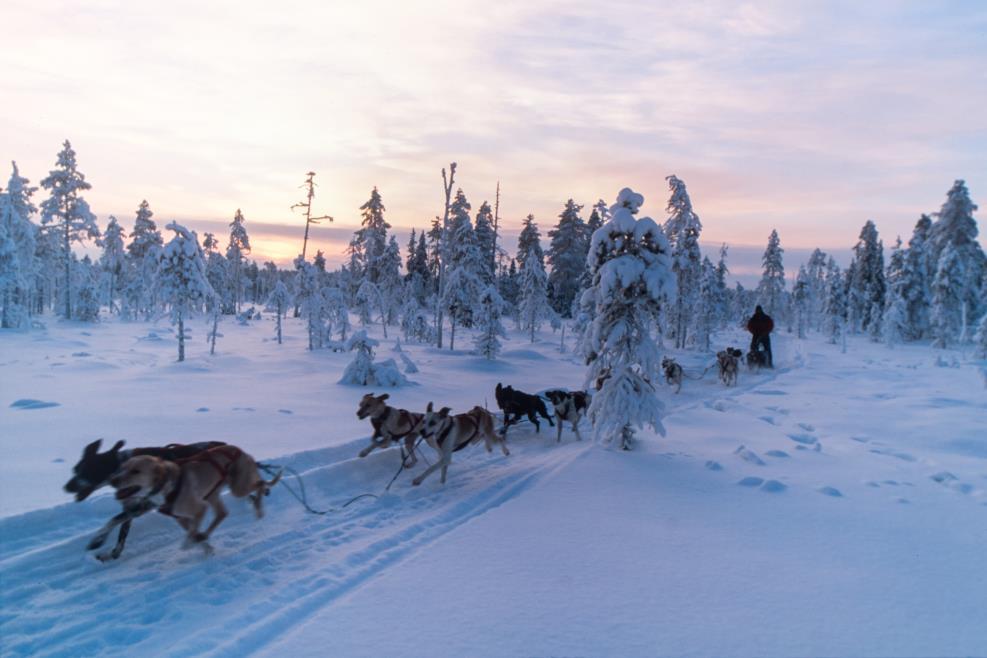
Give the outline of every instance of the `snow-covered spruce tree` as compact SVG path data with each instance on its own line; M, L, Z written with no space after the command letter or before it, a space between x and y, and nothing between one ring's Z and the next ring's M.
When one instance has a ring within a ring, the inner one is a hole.
M485 267L485 259L479 248L469 215L470 205L460 189L450 209L449 243L446 250L447 260L442 308L448 313L451 331L450 338L450 349L453 349L456 325L471 327L474 306L485 286L482 274Z
M548 232L550 243L547 258L552 268L548 280L552 295L550 301L555 312L564 318L570 317L574 299L581 290L589 244L586 232L586 226L579 214L583 206L575 203L570 197L566 202L556 227Z
M675 282L669 246L659 226L647 216L637 220L634 216L643 202L643 197L626 188L618 195L616 204L611 208L612 217L593 235L588 260L593 276L592 286L583 294L583 305L592 304L596 307L592 325L586 333L584 352L589 355L586 382L597 390L588 411L597 439L609 442L618 440L622 449L631 449L635 429L647 424L664 435L660 418L664 407L656 396L654 383L660 375L660 354L650 330L663 298L674 298Z
M985 313L980 322L974 338L975 354L977 358L987 360L987 313Z
M493 285L488 285L486 289L482 292L476 308L476 320L475 324L477 331L473 342L478 354L490 360L496 359L501 350L500 338L506 337L506 332L500 321L500 317L504 302Z
M533 215L529 214L522 222L522 229L519 235L516 258L518 268L523 271L524 267L525 261L529 253L533 249L544 270L544 253L540 243L540 232L536 223Z
M2 307L0 314L0 328L18 328L27 326L32 306L31 301L32 289L36 280L38 265L35 254L37 243L37 228L29 218L36 210L31 201L31 196L37 190L29 185L29 180L20 176L16 163L12 162L12 172L5 192L0 192L0 303Z
M401 311L401 329L406 342L416 342L428 345L434 339L432 327L426 311L414 295L408 295Z
M396 238L392 235L389 240L380 262L379 278L377 285L380 292L382 305L381 312L386 338L386 327L397 323L403 295L405 294L405 287L400 272L401 256Z
M664 232L671 248L673 267L677 282L675 299L669 313L670 327L677 349L686 347L687 332L692 320L693 313L699 301L699 290L702 273L701 255L698 241L702 226L698 215L694 212L685 183L672 174L666 178L671 194L666 210L670 214L664 225Z
M217 295L219 303L219 309L221 313L231 315L235 314L234 290L230 263L218 250L218 243L213 234L206 232L202 244L206 261L206 268L207 278Z
M308 341L308 347L310 351L323 346L324 340L324 330L325 312L321 281L318 270L313 264L302 261L299 258L296 262L297 271L294 282L294 298L301 315L307 321Z
M534 246L531 246L524 260L524 264L521 269L521 285L519 311L521 329L529 333L531 342L535 343L535 334L543 322L551 318L553 314L548 299L548 280L542 263Z
M714 327L718 329L724 327L730 319L730 303L731 293L727 281L727 277L729 270L726 263L728 251L728 247L725 243L720 246L719 259L715 267L715 287L716 309L717 314L714 320Z
M488 285L494 282L496 253L493 212L488 202L484 201L476 214L474 231L476 242L480 255L480 276L484 284Z
M172 323L178 326L178 362L185 361L185 320L200 310L216 296L206 277L204 258L196 233L174 222L167 225L167 229L174 231L175 235L163 248L156 278L156 285L161 300L169 306Z
M961 336L963 302L962 297L966 277L965 264L961 260L957 249L951 244L947 244L941 253L932 286L931 329L934 347L945 348L953 344Z
M826 301L824 309L826 318L824 330L830 344L836 344L838 340L845 337L847 304L846 303L846 277L831 256L827 264L826 287Z
M374 311L380 308L380 293L376 286L368 279L364 279L361 283L356 293L354 309L360 321L361 326L365 327L370 326L373 322Z
M85 176L77 169L76 155L67 139L57 157L56 168L40 183L42 188L50 191L50 197L41 203L42 224L61 238L61 258L64 269L65 284L63 309L65 318L72 318L71 307L72 292L71 287L71 246L73 242L82 242L87 239L99 240L100 235L95 216L91 211L87 202L79 193L91 189L91 185L85 181Z
M419 234L417 245L413 245L408 257L407 272L406 278L411 294L415 296L419 304L423 304L433 289L429 266L425 232L423 231Z
M325 321L330 337L333 331L338 332L340 340L345 341L351 326L349 320L349 309L346 303L346 296L342 288L335 286L327 286L322 289L322 305Z
M848 293L849 317L852 330L856 332L863 331L876 338L879 334L885 294L883 244L879 241L876 225L869 219L861 230L858 242L855 246Z
M785 277L783 263L783 250L780 245L780 239L776 230L771 231L766 249L762 257L763 273L757 289L758 302L768 315L776 315L782 310L785 288ZM780 318L775 318L776 324Z
M811 293L809 274L804 266L800 266L799 271L792 292L792 306L797 334L798 338L802 339L806 337L806 329L808 325L810 311Z
M359 255L364 275L373 285L378 285L381 276L382 262L387 245L387 230L392 227L386 221L384 217L385 208L380 194L376 186L372 190L370 198L360 208L362 216L361 228L354 234L355 250Z
M233 291L233 301L234 313L239 313L244 290L243 272L245 259L245 255L250 253L251 249L248 235L245 226L245 220L240 209L237 209L233 220L230 224L230 234L226 254L230 270L230 279Z
M282 344L282 319L285 315L292 302L290 293L287 287L282 281L278 280L274 285L274 287L267 299L267 306L275 311L276 315L276 333L278 344Z
M723 313L720 307L720 296L717 273L717 269L708 258L704 257L702 263L698 299L698 306L693 314L693 324L690 330L697 348L703 351L710 351L711 343L711 337L716 327L717 318Z
M154 281L163 244L163 239L152 218L153 214L147 201L143 200L138 206L133 230L130 234L131 241L127 248L129 262L124 291L125 301L124 314L129 317L135 317L142 314L149 320L156 308Z
M73 319L88 322L94 322L98 320L101 303L100 284L100 271L92 262L88 255L79 261L73 254L72 265L72 282L71 289L74 295L72 303Z
M111 215L107 226L103 234L103 251L100 259L100 263L105 279L103 302L108 308L111 313L115 312L115 301L119 288L119 283L126 267L126 252L124 246L124 231L115 217Z
M923 214L915 225L905 258L906 295L908 304L908 323L911 339L920 339L927 336L930 330L929 313L931 306L931 285L934 272L930 258L929 247L929 236L933 220L927 215Z
M967 337L968 324L987 310L987 296L981 293L981 283L987 275L987 258L977 240L978 230L973 214L979 208L971 199L964 180L957 180L947 194L947 198L930 229L930 259L937 267L947 246L952 245L965 275L958 283L960 326L957 340L964 342Z
M882 317L881 338L890 347L905 340L911 333L908 323L908 279L906 253L901 246L901 240L899 236L892 250L885 278L887 287L885 305Z
M806 269L808 289L807 316L807 327L817 331L821 329L823 322L826 297L826 288L827 254L816 247L810 256Z

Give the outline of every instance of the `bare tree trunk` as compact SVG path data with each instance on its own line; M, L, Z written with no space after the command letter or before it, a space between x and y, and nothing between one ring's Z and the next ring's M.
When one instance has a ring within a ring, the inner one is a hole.
M217 336L219 315L220 314L218 306L213 312L213 323L212 330L210 338L210 356L214 355L215 348Z
M447 180L445 167L442 170L442 174L445 197L444 215L442 224L441 241L439 248L439 266L437 299L436 303L437 347L441 350L443 342L443 309L442 304L446 250L448 220L452 190L456 168L456 163L452 162L450 166L450 172Z
M184 324L183 317L179 314L178 323L178 362L183 362L185 358L185 343Z
M456 325L454 318L450 317L451 332L450 339L450 350L454 350L455 331Z
M277 310L277 317L276 321L277 327L277 333L278 345L282 344L282 315L283 309L281 304L279 303Z
M70 240L70 223L68 217L68 207L66 208L64 246L65 256L65 318L70 320L71 316L71 255Z

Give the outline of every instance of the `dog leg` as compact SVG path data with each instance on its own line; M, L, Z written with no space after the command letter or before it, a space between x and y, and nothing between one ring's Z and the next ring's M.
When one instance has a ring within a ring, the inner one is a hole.
M412 482L413 486L418 486L432 473L440 468L448 466L448 462L451 460L451 456L442 451L440 458L437 462L428 468Z
M561 416L557 413L555 414L557 423L556 427L557 431L557 443L561 443L561 437L563 425L563 420Z
M127 507L108 521L87 546L87 550L94 550L103 546L113 528L119 525L123 525L118 536L117 545L120 550L114 549L114 558L118 556L123 548L132 519L136 518L153 509L154 505L145 499L138 504Z
M415 436L410 436L405 438L405 445L407 456L405 459L404 464L405 468L409 468L415 466L417 463L417 459L415 447Z
M577 419L572 422L572 426L573 430L577 437L577 440L582 441L582 439L578 429L578 422L579 420L577 416Z
M535 412L531 411L527 413L528 420L535 425L536 429L536 433L540 433L540 425Z
M212 521L204 533L196 533L195 542L206 542L218 525L228 516L228 512L221 499L220 494L216 491L207 501L212 509L214 516Z

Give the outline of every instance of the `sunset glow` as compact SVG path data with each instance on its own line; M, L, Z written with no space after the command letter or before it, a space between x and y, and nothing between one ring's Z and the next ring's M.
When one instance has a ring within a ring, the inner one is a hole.
M442 207L440 167L459 162L458 180L475 208L502 184L501 217L510 233L530 211L547 231L568 197L589 205L628 184L645 193L647 213L662 218L667 192L663 177L673 173L687 181L709 244L758 245L777 227L787 248L848 249L864 221L873 218L887 243L908 232L921 212L936 211L955 178L965 178L975 199L987 198L987 41L987 8L977 3L950 3L939 10L925 3L693 3L672 7L643 3L537 2L322 3L210 2L135 3L109 0L87 3L15 0L4 4L6 30L2 51L0 154L36 183L48 172L63 139L70 138L93 190L87 195L101 222L112 213L128 225L140 200L147 198L160 221L179 219L202 231L243 209L254 243L253 258L287 263L300 249L302 221L288 208L300 198L305 171L317 171L316 211L337 218L315 229L313 244L337 263L372 186L380 187L390 223L402 234L425 226Z

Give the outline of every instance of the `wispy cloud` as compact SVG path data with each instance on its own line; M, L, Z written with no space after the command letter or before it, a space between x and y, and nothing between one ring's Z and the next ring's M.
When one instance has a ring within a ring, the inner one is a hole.
M502 215L510 228L532 211L546 230L568 197L588 204L629 184L645 194L650 215L661 218L667 193L663 177L673 172L687 181L710 242L761 245L774 227L790 247L851 245L862 222L873 218L887 239L910 230L919 213L937 208L954 178L964 177L981 200L987 189L987 7L979 2L840 2L678 3L561 1L304 3L297 0L145 3L12 0L4 5L6 32L0 44L0 158L17 158L22 170L37 181L49 170L61 140L70 136L94 188L89 196L96 212L126 217L142 198L149 199L159 216L225 220L240 206L255 227L258 254L264 234L278 244L266 252L279 257L287 249L299 221L290 211L305 171L318 171L317 208L338 218L325 235L325 248L341 250L373 185L380 186L392 225L423 227L441 209L440 167L458 160L461 184L475 205L492 198L497 180L503 183Z

